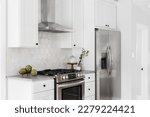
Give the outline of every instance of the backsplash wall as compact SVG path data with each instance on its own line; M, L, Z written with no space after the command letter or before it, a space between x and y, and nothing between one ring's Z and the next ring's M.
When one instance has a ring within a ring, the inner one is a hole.
M70 55L71 57L72 51L71 49L61 49L59 46L59 40L62 38L57 38L61 36L56 35L58 34L52 33L40 32L39 35L39 44L38 48L8 48L7 51L7 76L15 75L18 74L18 70L28 64L34 66L32 67L38 70L47 69L63 68L67 68L67 63L68 59ZM64 35L62 34L61 34L62 36Z

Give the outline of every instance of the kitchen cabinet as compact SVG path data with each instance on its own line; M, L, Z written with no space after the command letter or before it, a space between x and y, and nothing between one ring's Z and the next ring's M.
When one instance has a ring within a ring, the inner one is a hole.
M68 25L72 28L72 33L69 33L63 34L63 38L61 33L60 37L64 39L59 40L62 42L60 42L61 44L61 48L83 48L84 44L84 0L69 0L69 2L67 2L67 4L64 4L64 6L67 5L64 9L68 8L70 9L64 10L64 14L69 14L70 15L65 18L70 19L65 23L68 23L72 25ZM72 11L70 14L70 12L68 13L68 11ZM70 36L70 38L66 38L68 37ZM71 6L72 7L69 7L67 6ZM69 5L68 3L70 3Z
M37 47L38 45L38 0L8 0L7 4L8 4L8 23L8 47Z
M8 80L8 99L13 100L54 100L54 80L52 78L44 76L44 77L37 76L37 77L31 79L27 78L15 77L9 77Z
M117 23L116 19L117 15L116 16L117 11L117 7L115 2L109 2L105 0L95 0L95 27L100 27L107 28L116 29L116 21Z
M93 73L89 73L91 74L85 74L85 100L95 100L95 74Z
M73 0L73 32L72 43L72 47L82 48L83 47L84 37L84 0Z

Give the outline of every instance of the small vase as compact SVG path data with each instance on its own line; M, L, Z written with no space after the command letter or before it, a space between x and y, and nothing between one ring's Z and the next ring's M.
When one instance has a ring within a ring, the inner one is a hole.
M76 69L80 71L82 71L82 63L80 63L78 64Z

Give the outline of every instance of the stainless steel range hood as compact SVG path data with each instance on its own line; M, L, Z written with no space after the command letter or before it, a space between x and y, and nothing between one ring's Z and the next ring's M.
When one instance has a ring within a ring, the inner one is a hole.
M61 25L55 22L55 0L41 0L41 21L38 26L39 31L51 32L58 33L71 33L72 31L71 29ZM54 20L51 22L48 21L48 14L50 14L51 18L52 19Z

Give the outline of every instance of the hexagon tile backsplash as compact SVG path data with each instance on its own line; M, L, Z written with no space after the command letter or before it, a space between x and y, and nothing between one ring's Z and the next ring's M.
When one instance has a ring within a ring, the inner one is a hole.
M8 48L7 51L7 76L15 75L18 74L18 70L26 65L32 65L35 69L39 70L46 69L65 68L67 67L67 62L70 55L71 57L72 51L71 49L61 49L59 46L59 39L61 38L57 38L57 35L53 33L46 33L40 32L39 35L39 47L37 48Z

